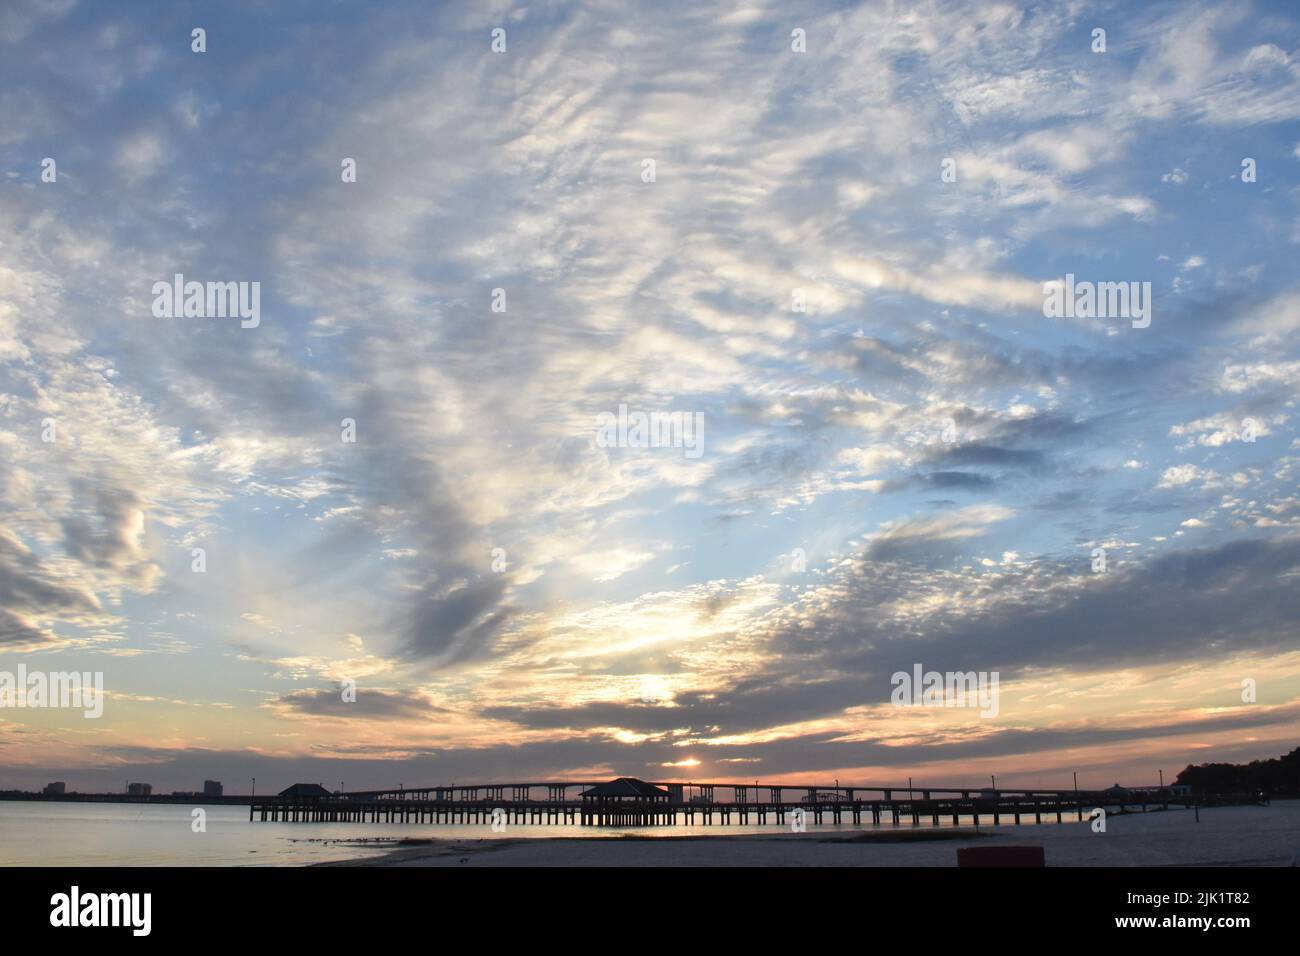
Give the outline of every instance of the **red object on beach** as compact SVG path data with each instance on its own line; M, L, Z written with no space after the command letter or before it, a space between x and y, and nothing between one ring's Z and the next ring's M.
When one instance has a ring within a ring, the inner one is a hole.
M996 846L994 847L976 847L958 848L957 853L957 867L1045 867L1045 854L1043 846Z

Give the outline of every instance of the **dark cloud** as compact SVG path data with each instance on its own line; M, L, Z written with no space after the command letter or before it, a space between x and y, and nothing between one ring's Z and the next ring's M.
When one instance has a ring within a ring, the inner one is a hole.
M61 518L64 547L69 556L91 567L124 570L139 562L135 537L140 531L142 505L138 495L129 489L79 479L72 484L78 497L70 504L71 510Z
M1120 565L1103 574L1078 576L1048 567L1028 578L1022 573L1003 575L1005 591L976 609L961 606L927 618L921 633L904 639L874 621L877 607L889 594L889 569L873 568L871 573L846 575L832 605L809 621L800 619L797 627L779 628L772 636L775 651L796 650L812 655L803 665L856 674L872 682L874 700L884 700L890 690L884 676L919 663L938 670L999 670L1006 680L1028 667L1061 668L1080 673L1159 663L1211 662L1246 651L1275 652L1295 647L1294 622L1300 620L1300 591L1291 582L1300 569L1300 537L1275 540L1247 539L1166 554L1139 565ZM808 633L817 634L815 652L809 651Z
M882 493L919 489L929 491L949 490L988 491L996 487L997 483L995 479L989 476L973 472L947 471L938 471L925 474L915 474L906 478L886 481L881 488Z
M1042 451L1030 449L1014 449L983 442L972 442L964 444L936 445L927 457L930 462L947 466L980 465L1010 467L1032 470L1042 468L1047 458Z
M97 612L100 606L92 594L69 588L53 579L43 567L37 556L8 534L0 532L0 644L44 644L55 640L51 634L28 623L23 618L38 619Z
M685 729L699 736L743 732L837 714L845 708L879 702L870 684L859 677L808 679L774 675L741 680L727 688L726 693L688 693L675 695L672 706L602 702L573 707L498 707L485 710L486 716L509 720L531 728L587 730L598 728L623 728L642 733L662 733Z
M354 701L346 702L341 688L295 692L281 696L278 703L296 713L318 716L372 720L397 719L402 720L430 718L447 711L436 706L419 694L368 688L357 686Z
M509 607L501 605L506 586L505 581L499 576L467 582L446 591L434 585L412 602L404 632L406 636L400 650L413 658L433 660L443 664L458 663L485 656L513 613Z

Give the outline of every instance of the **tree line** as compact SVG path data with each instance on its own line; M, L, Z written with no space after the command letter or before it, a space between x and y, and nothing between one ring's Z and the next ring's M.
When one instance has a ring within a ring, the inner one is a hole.
M1275 796L1300 796L1300 746L1282 757L1253 761L1247 764L1209 763L1197 766L1189 764L1177 777L1176 784L1191 786L1194 793L1217 794L1262 791Z

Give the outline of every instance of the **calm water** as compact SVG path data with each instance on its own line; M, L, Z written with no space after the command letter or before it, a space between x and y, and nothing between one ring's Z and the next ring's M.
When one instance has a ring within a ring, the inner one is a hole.
M434 837L466 841L567 836L593 838L645 833L657 836L700 834L782 833L789 830L775 825L612 828L565 826L510 825L502 834L494 834L489 825L424 825L369 823L250 823L246 806L206 806L206 833L193 833L190 805L108 804L0 801L0 865L87 866L122 865L295 865L383 854L386 841ZM809 821L807 832L836 833L872 829L851 824L815 826Z

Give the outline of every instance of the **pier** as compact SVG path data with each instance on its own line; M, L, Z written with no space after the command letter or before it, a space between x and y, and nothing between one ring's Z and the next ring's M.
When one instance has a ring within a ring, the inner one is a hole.
M442 786L406 789L282 795L255 798L250 804L250 822L343 822L421 824L470 824L620 826L792 824L801 810L805 824L911 825L971 822L997 825L1064 821L1068 816L1080 822L1096 806L1111 812L1141 812L1196 805L1196 798L1162 789L1124 792L1033 789L863 787L675 782L657 783L622 778L601 782L558 781Z

